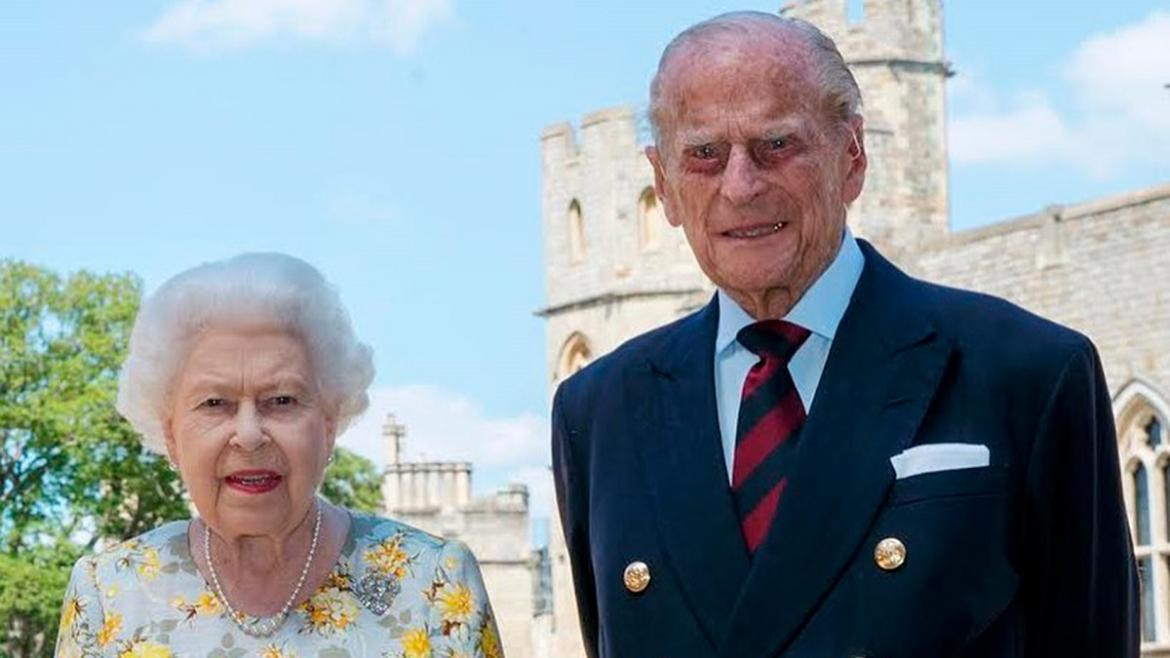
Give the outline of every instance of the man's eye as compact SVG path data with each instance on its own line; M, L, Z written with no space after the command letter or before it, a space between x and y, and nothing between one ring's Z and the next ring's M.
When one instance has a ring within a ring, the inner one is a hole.
M275 406L291 406L297 403L296 398L290 395L278 395L271 398L271 403Z
M695 147L692 151L694 156L703 159L713 159L719 156L718 150L714 145L708 144L703 144Z
M767 140L767 144L768 148L775 150L780 150L788 146L789 142L787 138L775 138Z

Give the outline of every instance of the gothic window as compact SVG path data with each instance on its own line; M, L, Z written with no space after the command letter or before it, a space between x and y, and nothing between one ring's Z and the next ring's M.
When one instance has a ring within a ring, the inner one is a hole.
M570 259L572 263L580 263L585 259L586 248L583 217L580 203L574 198L570 204L568 210L568 230Z
M640 233L640 240L643 251L652 251L657 249L660 243L660 237L665 219L655 191L652 187L647 187L642 192L638 202Z
M1163 541L1170 542L1170 459L1162 464L1161 472L1163 485L1161 498L1163 502L1164 521L1163 532Z
M1148 475L1144 465L1139 463L1133 474L1135 506L1135 524L1134 533L1136 537L1136 543L1140 546L1146 546L1150 544L1150 524Z
M1156 640L1156 626L1154 588L1154 576L1150 556L1139 558L1138 564L1141 596L1140 614L1142 638L1142 642L1152 642Z
M574 333L566 342L562 349L557 365L555 375L556 381L560 381L574 374L586 366L592 358L591 351L589 344L585 337L579 333Z
M1170 620L1170 439L1166 434L1166 422L1170 415L1170 404L1154 387L1140 380L1135 380L1121 389L1114 400L1114 408L1121 461L1125 466L1123 486L1128 516L1130 521L1135 553L1140 571L1140 629L1143 648L1149 649L1152 642L1160 647L1169 640Z
M1164 429L1158 415L1153 415L1144 429L1146 444L1151 448L1156 449L1163 444L1164 436Z

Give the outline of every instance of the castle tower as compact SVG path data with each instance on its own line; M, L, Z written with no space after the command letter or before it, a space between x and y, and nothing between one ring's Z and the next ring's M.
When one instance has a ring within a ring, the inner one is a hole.
M653 190L653 174L638 138L634 114L630 108L613 108L586 115L576 136L570 124L551 125L542 135L542 212L545 248L547 307L537 313L547 319L548 372L552 386L596 356L608 352L629 337L645 331L704 303L710 287L699 271L681 233L668 225Z
M562 380L631 337L672 320L706 302L713 288L697 267L681 231L668 227L653 191L653 172L643 153L632 109L615 107L585 116L576 135L569 123L550 126L542 133L542 211L546 272L547 307L537 312L547 320L547 372L551 392ZM780 13L811 21L834 38L857 79L863 93L866 143L870 162L865 191L849 212L854 233L877 243L885 253L913 271L922 248L940 242L948 227L948 179L945 130L945 80L949 72L943 54L941 0L863 0L861 16L849 11L848 0L802 0L785 6ZM553 589L552 656L583 656L563 533L555 513L551 522L549 554Z
M548 127L542 135L542 214L545 250L547 306L537 313L546 319L547 371L551 391L567 377L631 337L676 318L706 302L713 289L696 264L681 230L669 226L653 189L653 172L640 143L633 109L622 107L599 111L585 116L577 134L567 122ZM568 558L558 517L551 518L549 555L552 585L552 616L549 654L569 658L583 655Z
M385 471L382 488L387 516L441 537L459 539L469 546L478 560L486 588L490 592L505 654L515 658L533 658L534 616L534 589L538 565L530 548L529 513L529 492L524 484L511 484L487 496L472 496L472 465L468 462L428 461L407 461L405 457L406 428L398 422L394 414L388 414L382 430L389 457Z
M862 91L869 165L864 193L850 210L850 226L856 234L874 242L899 263L912 269L920 249L941 239L948 231L948 172L945 117L945 80L950 75L943 48L942 8L940 0L798 0L785 6L780 14L809 20L834 39L854 74ZM850 2L861 11L850 12Z

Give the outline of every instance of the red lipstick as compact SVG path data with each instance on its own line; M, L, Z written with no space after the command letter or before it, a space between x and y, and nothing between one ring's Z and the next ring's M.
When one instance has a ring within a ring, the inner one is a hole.
M233 489L244 493L255 494L261 494L271 491L277 487L283 479L280 474L270 470L240 470L233 473L224 478L225 485Z

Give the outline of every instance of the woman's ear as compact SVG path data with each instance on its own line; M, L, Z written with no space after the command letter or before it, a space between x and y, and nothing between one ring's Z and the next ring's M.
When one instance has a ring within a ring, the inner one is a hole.
M179 465L179 456L170 418L166 418L163 423L163 427L167 456L173 468L178 469Z

